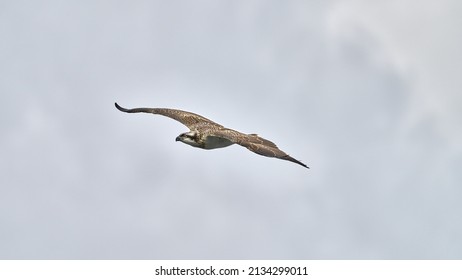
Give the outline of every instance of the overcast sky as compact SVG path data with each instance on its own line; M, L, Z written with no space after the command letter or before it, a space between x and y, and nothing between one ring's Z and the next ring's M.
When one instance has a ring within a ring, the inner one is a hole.
M462 5L460 1L367 1L138 1L0 1L0 101L2 108L0 122L0 259L9 259L365 259L462 259L462 54ZM195 112L231 128L248 133L256 133L275 142L283 150L312 168L308 170L291 162L262 157L236 145L224 149L205 151L175 141L175 137L189 129L163 116L121 113L114 108L114 101L125 107L170 107Z

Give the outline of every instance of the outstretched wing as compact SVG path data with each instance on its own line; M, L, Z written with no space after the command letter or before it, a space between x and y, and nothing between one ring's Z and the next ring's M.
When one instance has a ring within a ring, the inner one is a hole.
M159 108L139 108L127 109L122 107L115 102L115 107L119 110L123 112L130 113L149 113L162 115L173 119L181 123L186 126L191 130L193 130L198 127L204 124L210 125L218 127L224 127L208 119L197 114L185 111L173 109Z
M247 148L249 150L260 155L277 158L290 161L298 164L304 167L309 168L308 166L292 157L287 154L278 148L274 143L255 134L245 134L234 130L228 129L221 129L212 133L215 136L225 138L235 143Z

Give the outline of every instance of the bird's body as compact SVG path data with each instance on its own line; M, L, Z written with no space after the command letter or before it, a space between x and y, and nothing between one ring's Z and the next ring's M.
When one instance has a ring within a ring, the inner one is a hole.
M235 144L243 146L251 151L264 156L277 158L294 162L307 168L309 167L280 150L274 143L261 137L256 134L245 134L235 130L229 129L206 118L194 113L175 109L159 108L142 108L126 109L115 103L116 108L122 112L131 113L140 113L138 112L157 114L171 118L180 122L189 128L190 131L179 135L176 140L195 147L205 149L210 149L223 148Z

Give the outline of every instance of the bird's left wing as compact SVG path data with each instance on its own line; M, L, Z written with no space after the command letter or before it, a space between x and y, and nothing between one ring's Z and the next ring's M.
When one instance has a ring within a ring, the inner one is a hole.
M159 108L139 108L127 109L122 107L115 102L115 107L119 110L123 112L130 113L149 113L162 115L173 119L178 121L192 130L201 125L206 124L218 127L222 127L222 126L208 119L197 114L185 111L175 109Z

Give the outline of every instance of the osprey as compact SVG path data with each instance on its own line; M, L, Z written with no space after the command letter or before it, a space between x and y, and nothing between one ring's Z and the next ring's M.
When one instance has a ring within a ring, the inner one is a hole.
M306 168L310 168L307 165L293 158L281 150L272 142L261 137L256 134L245 134L225 127L197 114L176 109L158 108L139 108L127 109L122 107L115 103L116 108L122 112L131 113L149 113L162 115L173 119L180 122L189 128L189 132L183 133L176 137L176 141L180 141L191 146L204 149L213 149L226 147L235 144L245 147L251 151L260 155L277 158L290 161L298 164Z

